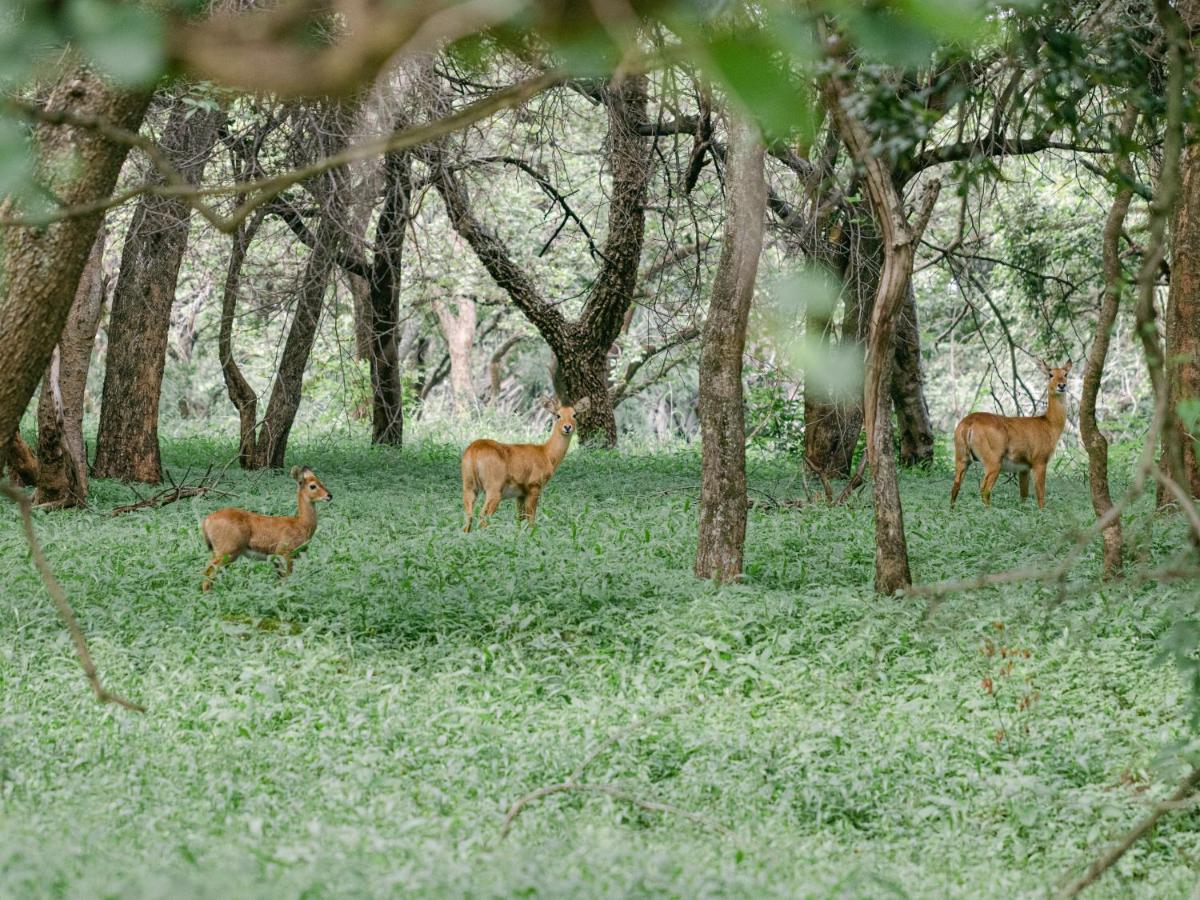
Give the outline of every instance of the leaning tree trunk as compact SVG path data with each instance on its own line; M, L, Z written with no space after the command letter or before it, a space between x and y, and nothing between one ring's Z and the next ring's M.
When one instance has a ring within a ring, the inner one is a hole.
M125 241L110 314L108 351L93 474L97 477L156 483L162 479L158 431L158 411L172 309L180 267L187 244L191 206L182 198L142 195ZM165 155L188 181L198 184L225 113L218 111L197 110L177 99L172 105L161 143Z
M105 231L101 228L81 277L69 316L44 378L38 406L38 481L34 502L41 505L60 507L85 505L88 492L88 467L83 435L83 409L88 371L104 301L102 262Z
M892 447L891 408L888 386L894 358L895 333L911 278L916 247L927 223L938 191L938 181L930 185L915 223L910 225L902 200L889 171L877 155L865 128L849 106L850 90L839 73L826 78L823 87L825 105L851 155L864 171L868 197L883 242L884 260L871 318L867 346L863 405L867 444L867 456L872 475L876 541L875 590L889 595L912 584L896 465Z
M763 170L764 150L756 125L740 114L727 115L729 137L725 173L726 213L723 248L713 284L704 332L699 371L700 391L699 404L702 444L702 464L699 531L695 575L723 582L741 576L747 513L744 404L742 372L747 325L762 245L767 193Z
M283 468L287 444L302 397L303 376L315 341L318 326L336 255L340 252L345 233L343 219L345 192L342 173L334 172L326 173L322 191L323 209L316 233L316 241L303 274L294 318L288 333L266 411L259 429L253 462L253 468Z
M1096 322L1093 341L1084 375L1079 411L1081 437L1089 458L1089 480L1093 506L1097 518L1103 518L1113 507L1108 476L1108 441L1097 425L1096 404L1113 328L1125 287L1125 278L1120 257L1120 239L1132 197L1133 170L1128 153L1119 145L1114 152L1116 169L1122 177L1104 226L1102 237L1104 292ZM1103 549L1103 574L1106 579L1117 577L1121 573L1123 538L1119 516L1102 531ZM1126 107L1118 133L1120 144L1128 141L1138 118L1137 108L1131 104Z
M262 221L262 216L255 216L235 230L223 288L221 314L218 341L218 353L227 392L239 415L239 463L243 469L254 468L257 437L257 396L243 375L233 353L232 341L242 269L247 251Z
M101 210L64 219L45 226L8 228L0 234L4 252L0 269L0 353L0 447L9 443L47 365L71 309L78 284L103 217ZM46 192L68 207L90 205L110 196L129 145L108 140L99 130L42 123L34 131L33 150L36 155L35 177ZM149 97L116 90L86 68L76 68L61 78L51 92L46 108L101 119L128 131L139 130ZM7 215L19 215L24 211L14 202L3 203Z
M453 300L453 310L450 302L440 297L434 298L433 305L440 329L446 342L450 361L450 380L453 408L456 416L463 416L470 412L474 404L475 396L471 349L474 343L476 331L476 304L473 297L464 295Z

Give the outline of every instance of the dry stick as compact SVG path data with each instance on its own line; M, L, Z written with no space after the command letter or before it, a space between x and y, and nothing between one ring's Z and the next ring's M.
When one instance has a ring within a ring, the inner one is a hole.
M26 538L34 563L72 638L81 667L98 701L104 703L113 703L137 712L145 712L145 707L108 690L103 687L89 650L87 642L73 610L43 553L34 531L29 497L6 480L0 484L0 491L18 505L21 513Z
M1059 900L1074 897L1097 880L1129 850L1133 844L1151 829L1163 815L1170 811L1181 808L1185 801L1200 782L1200 767L1193 769L1180 783L1168 800L1155 805L1150 813L1125 834L1117 843L1090 865L1086 872L1056 895Z

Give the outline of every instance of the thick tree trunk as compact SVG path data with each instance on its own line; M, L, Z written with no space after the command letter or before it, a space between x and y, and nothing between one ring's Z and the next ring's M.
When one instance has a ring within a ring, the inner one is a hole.
M1194 497L1200 497L1200 351L1200 146L1193 144L1183 150L1180 193L1172 225L1171 273L1166 321L1166 376L1170 409L1175 413L1173 424L1182 459L1182 467L1186 482L1180 485ZM1160 484L1158 501L1161 506L1172 500Z
M104 301L102 262L105 232L101 228L81 277L69 316L44 378L38 406L38 448L39 470L34 503L58 507L85 505L88 492L88 467L83 435L83 407L88 372Z
M463 295L456 298L452 303L441 297L434 298L433 305L440 329L446 342L450 361L450 380L453 408L456 416L465 416L475 405L475 394L471 351L475 338L477 323L476 303L473 297Z
M191 208L183 199L143 195L137 206L125 242L111 309L104 387L93 474L97 477L156 483L163 479L157 430L159 403L172 310L181 262L187 245ZM172 106L161 141L162 149L174 166L191 182L198 184L225 113L193 109L177 99Z
M403 441L403 405L401 371L398 349L399 295L405 237L411 217L412 177L412 159L409 153L391 153L384 158L384 202L375 228L375 248L370 274L368 301L368 357L371 370L373 443L401 446Z
M896 326L894 365L890 380L890 389L900 437L900 463L908 467L932 463L935 438L924 390L924 379L921 366L919 329L914 293L910 277Z
M747 513L744 404L742 372L747 325L762 245L767 193L763 170L764 150L756 125L739 115L728 115L729 136L725 175L726 213L723 249L714 280L704 333L699 372L700 387L699 408L702 443L702 465L699 530L695 575L723 582L741 576Z
M861 397L826 398L805 387L805 462L814 472L827 478L850 478L854 455L862 429L863 415ZM877 273L881 264L882 250L868 212L859 205L852 213L858 221L854 229L855 237L848 244L834 274L844 282L844 308L839 340L841 352L863 358L870 315L878 282ZM824 328L830 325L829 320L819 316L807 327Z
M0 267L0 369L0 445L6 445L11 439L59 340L104 213L97 212L71 217L44 227L16 227L3 230L3 263ZM128 150L128 145L111 141L98 130L40 123L35 130L36 178L47 192L69 207L93 203L110 195ZM145 112L148 96L117 91L88 70L80 67L61 78L51 93L46 107L100 118L122 128L137 132ZM18 215L23 211L14 204L5 203L6 213Z

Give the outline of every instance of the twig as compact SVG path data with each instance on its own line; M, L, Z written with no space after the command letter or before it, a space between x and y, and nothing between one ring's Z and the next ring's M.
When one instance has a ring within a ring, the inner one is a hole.
M178 484L167 469L165 473L172 486L149 497L144 497L130 484L130 488L139 499L135 502L113 508L108 515L112 517L146 508L158 508L185 499L212 494L230 496L227 492L217 490L218 478L210 481L212 466L210 465L197 485L186 485L186 479L190 466Z
M113 703L133 711L145 712L145 707L108 690L102 685L85 637L72 608L44 555L33 528L30 498L7 480L0 484L0 491L19 506L27 543L36 568L44 583L73 641L81 667L98 701L104 703Z
M1059 900L1074 897L1101 877L1105 871L1113 865L1145 834L1168 812L1180 808L1183 801L1186 800L1200 782L1200 767L1193 769L1180 783L1168 800L1155 805L1149 814L1140 821L1115 844L1089 866L1086 872L1056 895Z

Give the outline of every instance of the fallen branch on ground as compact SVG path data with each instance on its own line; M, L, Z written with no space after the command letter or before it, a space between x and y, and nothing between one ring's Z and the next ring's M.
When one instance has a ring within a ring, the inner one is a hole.
M104 703L113 703L137 712L145 712L145 707L108 690L102 685L82 630L61 586L49 566L34 532L31 513L32 505L27 494L6 481L0 484L0 491L18 505L22 519L27 543L36 568L46 586L73 641L80 664L98 701Z
M133 503L115 507L108 513L112 517L142 509L159 507L185 499L214 493L223 496L230 496L225 492L217 490L216 486L219 479L209 482L212 467L211 464L198 484L192 485L186 484L187 475L191 472L189 467L180 483L176 483L169 471L164 472L172 486L148 497L143 497L131 484L130 488L139 499Z

